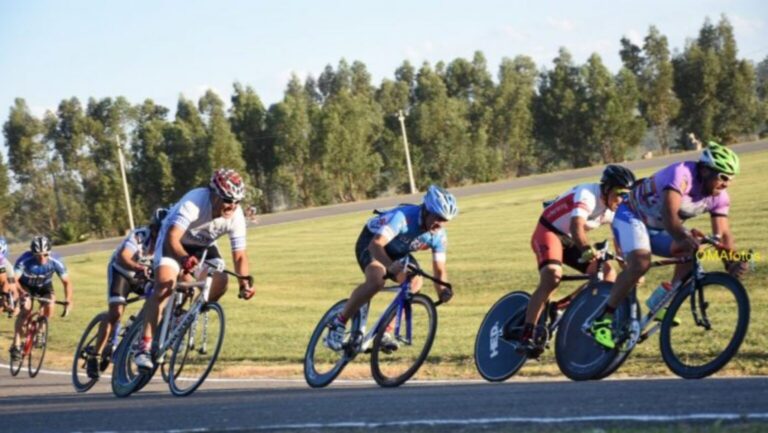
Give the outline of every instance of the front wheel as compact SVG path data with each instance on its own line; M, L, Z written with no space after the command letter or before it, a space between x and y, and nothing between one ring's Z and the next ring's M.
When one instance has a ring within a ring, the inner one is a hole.
M745 337L750 319L750 305L746 290L739 281L726 273L717 272L707 274L700 282L699 287L681 291L672 301L661 325L660 346L663 359L672 372L683 378L690 379L704 378L715 373L725 366L737 352ZM673 326L674 317L680 318L680 326ZM691 308L685 309L686 304Z
M416 373L427 357L433 343L437 327L437 312L431 299L424 295L415 294L410 301L405 302L403 310L398 312L398 304L393 304L383 317L375 336L371 354L371 371L374 379L381 387L396 387L404 383ZM393 345L381 344L384 338L393 340L398 348L392 349Z
M86 392L92 388L98 380L98 378L89 378L87 375L87 360L95 351L100 324L107 319L107 312L102 312L94 317L83 333L75 352L72 367L72 383L76 391L81 393Z
M211 371L217 359L224 341L225 329L225 317L222 307L217 303L213 302L203 306L198 314L185 329L181 329L180 334L174 345L170 359L168 369L169 378L168 382L171 392L176 396L187 396L193 393L205 380Z
M555 341L555 353L558 366L563 373L569 378L576 381L598 379L604 377L606 372L620 354L618 348L610 350L597 343L589 331L589 327L604 306L610 294L612 284L607 282L598 282L584 289L575 297L566 310L559 325ZM614 337L623 328L622 324L626 323L630 310L630 299L625 299L614 312Z
M143 329L142 322L138 320L132 324L119 344L114 354L114 359L111 384L113 392L117 397L127 397L143 388L151 379L157 368L156 363L153 370L149 372L143 372L134 364L133 359L134 354L137 350L143 334Z
M524 364L527 358L525 354L518 351L519 341L525 322L526 311L530 300L530 295L525 292L520 291L507 294L497 301L487 313L481 324L476 337L474 354L475 362L478 371L483 378L492 382L501 382L515 374Z
M48 333L48 319L42 315L37 318L37 325L34 333L32 337L31 347L29 348L28 361L28 368L29 376L33 378L36 377L39 372L43 362L47 347Z
M346 343L343 349L336 351L328 347L325 341L328 330L328 325L343 309L348 300L344 299L333 305L322 317L312 333L304 358L304 374L307 384L314 388L324 387L330 384L341 372L344 368L357 354L354 344L350 344L352 335L349 331L345 339ZM352 330L358 329L359 313L350 321Z

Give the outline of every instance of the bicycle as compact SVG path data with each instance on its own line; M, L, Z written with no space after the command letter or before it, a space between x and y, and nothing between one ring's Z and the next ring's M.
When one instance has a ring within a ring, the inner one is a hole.
M474 357L477 370L484 379L491 382L502 382L514 375L524 365L528 358L527 352L521 347L520 340L525 323L525 317L531 295L524 291L515 291L505 295L494 304L483 319L477 333L475 344ZM610 244L607 240L594 245L597 252L597 273L592 275L586 274L563 275L560 281L586 281L569 294L557 300L547 302L536 327L533 342L537 349L543 350L549 348L550 342L560 325L565 310L576 296L587 289L605 292L610 292L610 284L603 281L603 264L615 258L608 250Z
M33 304L36 299L39 304L38 310L29 312L22 325L22 338L21 357L15 361L12 355L10 361L10 371L13 376L17 376L21 369L25 358L28 360L28 373L31 378L36 377L42 365L46 351L48 336L48 319L42 314L42 310L46 304L52 303L51 299L30 295L24 295L30 299ZM61 317L67 316L68 308L69 303L65 301L55 301L55 304L64 306ZM34 305L30 305L30 310L33 310Z
M75 351L72 368L72 380L73 386L77 392L86 392L92 388L99 379L87 377L87 361L94 353L100 325L108 316L108 311L103 311L95 316L86 327ZM135 323L141 323L143 316L143 307L138 314L130 316L124 327L120 320L116 322L104 347L99 364L99 370L103 373L113 361L117 353L117 347ZM148 281L143 293L126 299L126 306L144 299L151 293L152 282ZM81 380L84 376L85 380Z
M119 397L126 397L142 388L151 378L159 366L165 362L166 352L171 351L168 367L168 383L171 393L176 396L187 396L193 393L205 380L215 364L223 344L225 328L225 317L222 307L216 302L208 301L214 273L223 272L238 279L247 280L252 286L252 277L240 275L210 261L206 262L204 254L201 262L206 265L206 278L201 281L176 283L168 306L164 309L157 344L152 350L154 368L148 372L134 367L132 360L138 349L138 344L143 334L143 326L132 326L116 352L112 378L113 393ZM195 288L200 292L194 298Z
M396 387L404 383L416 373L428 355L435 337L437 326L437 308L442 302L434 302L426 295L411 292L411 281L417 275L421 276L443 286L452 294L452 286L426 273L406 260L405 265L407 270L405 281L398 285L386 287L381 291L396 292L394 299L384 311L370 331L366 332L370 302L363 305L355 316L351 318L351 326L345 337L345 341L341 350L335 351L328 347L325 342L328 325L344 307L346 299L337 302L323 315L311 336L304 359L304 374L306 382L313 388L326 387L337 377L348 363L361 353L371 353L370 365L372 375L377 384L383 387ZM400 346L395 349L384 347L382 340L388 332Z
M616 349L609 350L595 342L589 331L591 324L603 308L609 293L584 292L575 299L564 315L556 343L557 363L562 372L572 380L588 380L606 376L619 368L636 345L645 341L656 332L660 330L660 347L663 360L671 371L682 378L691 379L703 378L714 374L727 364L737 352L747 332L750 313L749 299L745 289L739 280L724 272L704 272L698 251L689 257L679 257L651 262L652 267L692 263L692 270L642 318L635 286L627 298L615 309L614 318ZM698 234L703 244L709 245L720 251L726 250L717 237ZM690 305L690 317L679 310L687 300ZM666 311L661 322L654 319L666 306ZM677 316L679 325L674 322Z

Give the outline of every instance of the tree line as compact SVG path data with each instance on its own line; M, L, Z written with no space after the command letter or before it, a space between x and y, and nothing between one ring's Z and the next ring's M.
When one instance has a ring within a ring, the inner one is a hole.
M450 62L424 63L418 68L405 61L376 87L363 62L341 60L335 68L328 64L318 77L291 77L281 101L266 107L252 87L234 83L229 109L219 95L209 90L197 102L180 96L172 119L170 110L148 99L135 106L123 97L81 100L70 97L40 118L32 115L24 99L16 98L3 128L9 161L0 160L0 231L18 240L37 233L50 234L58 243L118 234L128 226L123 199L117 150L120 143L126 152L131 195L137 220L144 221L154 207L171 203L189 189L206 183L213 168L231 167L246 175L249 187L247 203L263 212L357 200L409 190L398 112L404 109L415 177L419 190L431 183L453 186L572 167L622 161L650 135L663 153L684 146L686 133L727 143L758 133L765 127L768 110L768 57L757 65L739 57L731 23L723 16L716 25L706 19L697 37L688 41L681 52L671 53L666 37L652 25L641 46L621 38L622 70L613 75L596 53L580 66L563 47L549 68L540 68L527 55L502 59L494 80L482 51L477 51L471 59L458 58Z

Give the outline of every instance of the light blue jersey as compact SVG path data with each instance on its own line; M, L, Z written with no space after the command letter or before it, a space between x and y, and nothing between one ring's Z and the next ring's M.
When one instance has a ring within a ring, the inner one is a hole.
M381 213L368 220L366 227L375 235L384 236L389 242L386 247L389 254L398 257L402 257L412 252L431 249L433 253L433 260L437 262L445 262L446 258L447 242L446 230L441 229L435 233L427 231L421 218L421 205L402 205Z

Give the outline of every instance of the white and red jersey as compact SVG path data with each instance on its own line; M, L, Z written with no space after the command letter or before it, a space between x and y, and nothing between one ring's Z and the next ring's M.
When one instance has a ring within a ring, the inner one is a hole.
M592 230L603 224L612 223L614 212L608 209L601 196L600 184L594 183L576 185L565 193L559 196L550 204L546 207L541 216L540 222L549 228L555 228L561 235L571 236L570 229L571 219L575 217L583 217L586 221L586 230Z
M209 188L205 187L191 190L177 203L171 208L163 224L158 242L163 242L166 232L173 226L177 226L185 230L181 241L183 245L206 247L213 245L218 238L226 234L229 236L232 251L238 251L245 250L246 244L246 221L242 210L239 206L235 209L234 214L231 218L217 217L212 217L211 192Z

